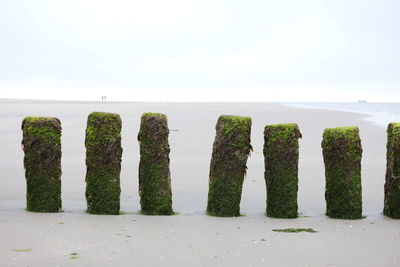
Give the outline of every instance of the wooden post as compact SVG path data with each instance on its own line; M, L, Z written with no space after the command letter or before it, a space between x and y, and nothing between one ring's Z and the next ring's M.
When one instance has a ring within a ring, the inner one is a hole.
M121 142L121 131L122 123L119 114L97 112L93 112L88 117L85 142L86 150L86 164L87 168L86 179L86 190L87 212L94 214L119 214L120 210L120 176L122 151Z
M362 199L361 176L361 164L362 152L361 141L359 135L359 129L356 127L341 127L325 129L323 136L322 147L325 166L326 188L325 194L326 202L326 215L333 218L350 219L358 219L362 218Z
M169 132L167 119L166 115L158 113L144 113L141 118L140 131L138 135L138 139L140 146L139 182L139 193L142 213L149 215L171 215L174 213L172 207L172 197L171 182L169 164L170 163L169 154L170 150L168 140Z
M298 139L302 137L297 124L277 124L266 126L264 132L264 148L263 152L265 159L265 178L267 194L266 209L266 215L270 217L285 218L296 218L298 211L297 197L298 187L298 170L299 148Z
M240 205L243 181L247 169L246 165L249 154L252 149L250 144L251 122L251 118L247 117L223 115L219 117L216 127L216 135L213 147L212 157L210 166L207 214L215 216L240 216Z
M23 137L22 144L23 150L25 154L24 159L25 175L27 183L26 200L27 198L27 210L37 212L60 212L62 204L61 197L61 124L59 119L50 117L26 117L22 123Z
M389 123L387 130L387 159L386 178L384 190L385 194L384 203L384 209L383 211L384 215L396 219L400 219L400 123Z

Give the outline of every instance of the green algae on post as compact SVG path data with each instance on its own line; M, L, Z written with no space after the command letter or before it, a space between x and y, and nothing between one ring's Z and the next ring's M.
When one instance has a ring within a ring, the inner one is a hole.
M385 216L396 219L400 219L400 123L389 123L387 130L387 157L386 176L384 190L385 194L384 201L384 208L383 212Z
M169 132L168 125L167 116L159 113L144 113L141 118L140 130L138 136L140 147L139 180L139 190L141 209L141 213L148 215L173 215L172 202L172 195L169 163L170 163L169 155L170 149L168 141Z
M209 215L227 217L240 216L240 205L243 181L247 168L246 164L249 155L252 148L250 143L251 123L251 118L249 117L221 115L216 123L216 136L213 146L212 157L210 166L208 199L207 212Z
M362 198L361 175L361 166L362 150L361 141L359 135L359 129L356 127L340 127L338 128L329 128L324 131L322 145L325 168L326 188L325 192L326 206L326 215L332 218L347 219L362 219Z
M94 214L119 214L120 206L120 179L122 148L121 145L121 131L122 123L119 115L113 113L93 112L88 116L85 141L86 151L86 165L87 169L86 176L86 188L87 212Z
M27 184L26 191L27 210L35 212L60 212L62 204L61 197L61 123L59 119L51 117L26 117L22 123L23 138L22 142L22 146L24 153L24 161L25 175Z
M296 218L298 214L297 194L298 190L298 169L299 147L298 139L302 137L297 124L277 124L275 125L267 125L264 130L264 148L263 152L265 160L265 178L267 194L266 207L266 215L270 217L283 218Z

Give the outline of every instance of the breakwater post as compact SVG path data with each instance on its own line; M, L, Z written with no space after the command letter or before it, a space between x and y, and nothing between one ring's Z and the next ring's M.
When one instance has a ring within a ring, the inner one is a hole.
M59 119L51 117L26 117L22 123L23 138L22 142L22 146L24 153L24 161L25 175L27 184L26 197L28 211L39 212L60 212L62 207L61 194L61 123Z
M298 172L299 144L298 139L302 136L297 124L277 124L275 125L266 125L264 131L264 147L263 151L265 162L265 178L267 195L266 196L266 215L270 217L283 218L296 218L298 213L297 195L298 189Z
M252 148L250 143L251 123L251 118L249 117L221 115L216 123L216 136L213 146L212 157L210 167L208 200L207 211L208 215L229 217L232 216L240 216L240 205L243 181L247 168L246 164L249 155Z
M400 219L400 123L389 123L387 130L387 161L386 176L384 190L385 195L384 200L384 209L383 211L384 215L396 219Z
M168 140L169 132L167 119L166 115L158 113L144 113L141 118L140 130L138 136L140 147L139 180L139 190L141 209L141 213L149 215L171 215L174 213L172 207L172 195L169 163L170 163L169 155L170 149Z
M122 150L121 143L121 131L122 123L119 115L114 113L94 112L88 116L85 141L86 151L86 165L87 169L86 176L86 188L87 212L94 214L119 214L120 210L120 178Z
M340 127L338 128L329 128L324 131L322 145L325 168L326 188L325 194L326 204L326 215L332 218L349 219L358 219L362 218L362 199L361 176L361 168L362 148L358 127Z

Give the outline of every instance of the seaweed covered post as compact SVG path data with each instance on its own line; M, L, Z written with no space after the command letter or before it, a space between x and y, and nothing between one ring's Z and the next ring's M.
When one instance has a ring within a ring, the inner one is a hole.
M22 147L25 154L24 161L25 174L27 185L26 197L27 203L27 210L35 212L60 212L62 204L61 197L61 124L59 119L51 117L26 117L22 123L23 138L22 143Z
M384 201L384 209L383 211L384 215L396 219L400 219L400 123L389 123L387 130L387 159L386 178L384 190L385 194Z
M169 154L170 150L168 140L169 132L167 119L166 115L158 113L144 113L141 118L140 130L138 136L140 147L139 180L139 190L141 209L141 213L149 215L173 215L172 202L171 182L169 164L170 163Z
M298 139L302 137L297 124L277 124L275 125L267 125L264 130L264 148L263 152L265 161L265 178L267 194L266 207L266 215L270 217L283 218L296 218L298 213L297 195L298 189L298 170L299 148Z
M228 217L235 216L240 216L240 205L243 181L247 169L246 165L248 157L252 148L250 143L251 123L251 118L249 117L223 115L219 117L216 126L216 135L213 147L212 157L210 167L208 200L207 211L208 215Z
M86 148L86 165L87 169L86 176L86 188L87 212L94 214L119 214L120 208L120 176L122 151L121 142L121 131L122 123L119 115L113 113L93 112L88 117L87 123L85 144Z
M325 194L326 204L326 215L332 218L349 219L358 219L362 218L362 199L361 176L361 169L362 147L358 127L341 127L337 128L329 128L324 130L322 145L325 166L326 188Z

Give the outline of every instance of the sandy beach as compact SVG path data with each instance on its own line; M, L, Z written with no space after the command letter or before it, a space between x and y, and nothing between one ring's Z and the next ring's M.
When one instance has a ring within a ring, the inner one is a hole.
M383 190L386 162L386 128L366 121L364 115L347 112L294 108L268 103L220 103L68 102L0 100L0 262L1 266L228 266L400 266L400 222L382 216L383 202ZM251 141L254 150L248 161L248 171L243 187L241 206L242 217L228 218L209 217L205 213L208 189L208 174L217 117L223 114L251 116L253 121ZM62 124L62 199L64 212L53 214L32 213L25 211L25 182L21 144L22 135L21 124L23 117L30 116L58 116ZM86 214L85 187L85 155L84 138L87 116L92 111L99 111L119 113L123 121L122 134L121 210L124 214L112 216ZM326 127L359 126L362 140L363 152L362 166L363 214L367 217L361 220L337 220L326 217L324 193L325 181L321 146L322 132ZM297 122L304 137L300 141L299 186L298 198L300 217L296 219L273 219L265 216L265 193L263 149L263 129L266 124ZM138 178L139 148L137 138L141 114L145 112L160 112L167 115L170 129L171 165L174 216L146 216L139 214ZM313 228L318 233L279 233L271 230L290 227Z

